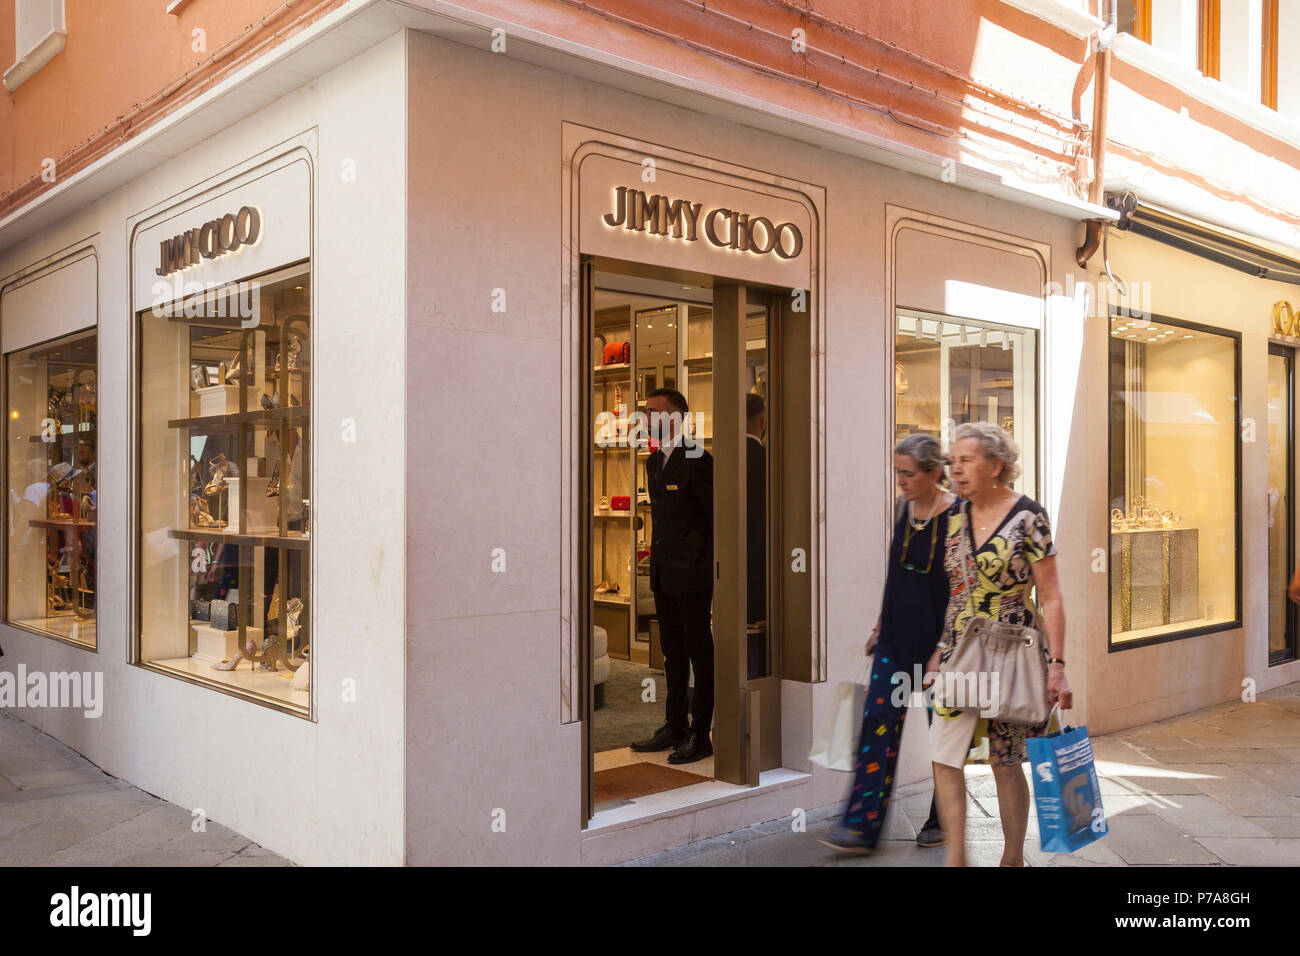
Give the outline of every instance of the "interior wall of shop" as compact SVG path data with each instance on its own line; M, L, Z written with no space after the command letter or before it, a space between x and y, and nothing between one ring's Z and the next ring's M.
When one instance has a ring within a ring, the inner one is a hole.
M806 759L814 728L840 680L852 680L880 605L892 486L890 435L881 400L893 379L889 353L893 322L885 297L885 203L899 204L1051 243L1054 281L1062 282L1082 230L1062 218L1005 204L939 181L909 175L415 32L410 37L408 228L408 485L437 490L408 516L408 860L412 863L599 863L619 860L843 799L849 775L816 768ZM811 774L803 783L618 829L580 832L581 725L559 722L564 589L560 514L573 476L562 445L561 395L570 383L560 337L571 312L562 292L570 237L561 233L561 122L569 121L823 185L828 189L826 361L828 680L822 684L783 683L783 765ZM1104 618L1104 609L1086 608L1084 513L1076 507L1057 515L1057 502L1084 498L1086 383L1079 378L1082 329L1059 301L1043 343L1065 342L1064 354L1047 360L1044 380L1055 383L1042 409L1042 433L1058 432L1049 452L1061 461L1047 501L1054 513L1065 597L1073 624L1067 657ZM898 781L918 780L929 774L922 719L908 723ZM505 311L492 311L496 289L505 290ZM505 570L492 571L496 548Z
M1135 301L1149 303L1150 312L1241 333L1241 415L1255 422L1256 440L1241 443L1242 574L1241 628L1109 653L1104 621L1087 645L1089 678L1096 692L1088 728L1094 733L1113 731L1243 697L1247 678L1258 692L1300 679L1300 662L1268 666L1268 536L1267 359L1273 304L1282 299L1298 302L1297 286L1263 280L1128 233L1112 230L1108 243L1112 272L1139 291ZM1099 393L1089 413L1090 445L1097 450L1086 465L1091 479L1081 499L1088 502L1088 532L1094 547L1103 547L1108 540L1107 401L1100 393L1107 388L1106 345L1109 335L1109 321L1103 315L1088 323L1087 374ZM1096 574L1088 591L1088 601L1105 612L1107 576ZM1107 286L1101 254L1090 263L1089 274L1098 287ZM1217 469L1205 468L1205 480L1218 484Z
M177 157L170 156L164 139L153 147L160 166L0 258L0 277L90 238L99 256L99 650L96 654L12 628L3 627L4 666L51 671L103 671L106 701L102 718L85 720L80 710L21 709L18 716L79 751L106 771L303 864L391 864L403 862L403 752L405 497L403 388L405 296L403 242L405 47L400 33L330 71ZM312 450L313 588L312 605L315 723L128 664L131 527L127 507L134 483L128 467L134 428L130 407L133 320L129 309L127 220L312 127L317 127L314 287L315 432ZM354 421L356 442L345 440L344 425ZM344 699L345 681L355 689L355 702Z

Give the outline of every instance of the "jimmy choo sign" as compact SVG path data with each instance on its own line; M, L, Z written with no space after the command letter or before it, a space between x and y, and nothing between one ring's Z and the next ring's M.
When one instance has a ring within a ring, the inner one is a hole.
M261 215L256 207L244 206L236 213L230 213L160 242L160 263L155 271L158 276L167 276L193 265L198 265L202 259L214 259L231 253L242 247L254 245L260 237Z
M804 240L800 229L792 222L773 223L769 218L723 207L713 208L704 213L702 203L645 192L635 188L620 186L615 189L612 210L601 217L606 226L694 242L700 240L700 233L713 246L761 255L772 253L782 259L789 260L800 256Z
M1292 305L1286 300L1280 300L1274 304L1272 315L1272 329L1275 335L1300 336L1300 309L1293 309Z

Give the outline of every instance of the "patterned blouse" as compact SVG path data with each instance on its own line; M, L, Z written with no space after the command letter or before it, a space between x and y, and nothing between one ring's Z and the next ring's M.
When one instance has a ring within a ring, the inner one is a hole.
M950 584L950 597L946 614L943 640L947 646L940 661L947 660L970 619L973 610L981 616L1016 625L1039 627L1037 609L1030 595L1033 586L1032 565L1043 558L1056 555L1047 514L1038 503L1022 495L985 543L976 551L972 525L969 519L969 501L961 501L949 511L944 563ZM963 563L962 533L968 535L967 561ZM974 582L974 601L968 594L972 578Z
M949 659L973 612L1009 624L1039 627L1038 612L1030 594L1033 587L1032 564L1056 553L1046 512L1036 501L1022 495L986 542L976 551L968 501L960 501L949 511L944 564L951 588L945 619L941 663ZM981 718L977 722L967 763L1019 764L1025 760L1025 738L1042 730L1027 724ZM958 718L963 711L935 706L935 715L942 719ZM968 535L968 548L962 548L961 535ZM974 580L973 600L968 592Z

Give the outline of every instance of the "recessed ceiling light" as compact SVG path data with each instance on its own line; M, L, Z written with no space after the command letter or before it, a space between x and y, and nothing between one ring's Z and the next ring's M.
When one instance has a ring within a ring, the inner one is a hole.
M1182 337L1185 339L1190 339L1194 337L1192 334L1186 334Z
M694 287L687 285L683 285L679 287L683 291L689 291Z

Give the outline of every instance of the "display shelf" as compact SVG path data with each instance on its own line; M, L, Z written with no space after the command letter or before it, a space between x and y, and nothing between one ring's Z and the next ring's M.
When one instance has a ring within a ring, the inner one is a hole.
M169 536L178 539L198 541L215 540L238 545L305 550L310 548L310 534L285 535L240 533L225 532L220 529L169 529Z
M310 423L310 405L299 405L268 410L258 408L253 411L220 415L193 417L168 420L168 428L190 427L200 429L211 429L244 425L261 425L277 427L284 422L294 427L308 427ZM292 415L293 411L299 411L300 415Z
M54 444L62 439L71 438L75 438L83 440L88 438L93 439L97 430L93 428L80 429L67 432L60 431L53 439L47 439L42 435L34 435L29 437L28 441L32 443L43 443Z
M714 355L711 352L701 356L686 357L683 361L683 365L689 369L713 369ZM747 360L763 356L766 352L766 344L757 346L746 346L746 354Z
M619 363L621 364L600 365L593 367L593 374L598 381L602 381L608 379L620 379L626 376L630 379L630 375L632 367L630 363Z
M34 527L55 530L95 529L97 521L88 521L68 518L60 519L34 519L29 519L29 524Z
M618 607L625 608L630 606L630 597L620 594L611 595L607 593L600 594L595 594L593 599L595 604L609 607Z

